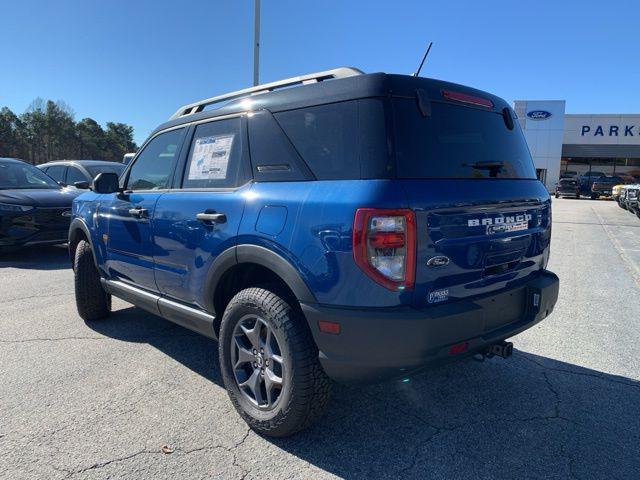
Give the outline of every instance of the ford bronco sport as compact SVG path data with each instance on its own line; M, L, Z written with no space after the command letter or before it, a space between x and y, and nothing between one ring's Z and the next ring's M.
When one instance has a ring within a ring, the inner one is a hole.
M550 196L538 179L515 114L505 101L485 92L436 80L342 68L259 86L183 106L150 136L120 179L114 174L100 174L89 191L75 201L68 243L74 267L77 308L81 317L91 322L109 316L112 295L218 341L221 374L234 407L252 428L266 435L283 436L301 430L321 415L329 399L331 382L373 382L407 376L427 366L476 354L509 356L511 344L504 341L537 323L550 314L558 297L558 277L547 270L551 233Z

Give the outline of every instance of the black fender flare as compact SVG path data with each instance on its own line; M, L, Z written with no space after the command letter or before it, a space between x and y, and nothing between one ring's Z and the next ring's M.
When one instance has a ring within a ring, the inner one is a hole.
M69 257L73 266L74 259L71 251L73 238L75 233L80 229L84 234L91 247L94 259L94 263L98 266L97 263L92 237L89 229L84 220L76 216L72 221L69 228L68 237L68 245Z
M271 250L261 246L248 244L242 244L227 249L218 255L209 269L206 280L205 289L207 293L205 310L214 314L214 294L220 281L229 270L239 264L250 263L262 266L270 270L280 277L288 286L301 303L316 303L316 299L298 272L288 260Z

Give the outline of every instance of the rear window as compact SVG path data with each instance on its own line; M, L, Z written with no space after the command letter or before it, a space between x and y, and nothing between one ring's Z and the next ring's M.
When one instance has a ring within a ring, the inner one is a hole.
M396 136L397 178L450 178L473 179L493 178L512 179L535 179L536 175L530 154L523 135L517 124L512 130L508 129L502 115L495 112L440 102L431 102L431 115L424 117L418 109L415 99L393 99Z
M560 184L565 185L577 185L578 182L575 180L562 179L561 181L560 179Z

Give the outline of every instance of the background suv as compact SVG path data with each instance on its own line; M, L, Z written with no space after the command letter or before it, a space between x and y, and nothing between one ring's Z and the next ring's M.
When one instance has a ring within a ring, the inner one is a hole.
M508 356L512 345L503 341L535 324L551 313L558 295L558 278L548 270L551 218L549 193L539 181L514 112L504 100L487 93L452 83L401 75L369 74L343 67L231 93L183 106L151 135L121 177L103 173L94 180L93 189L74 202L69 251L74 262L77 310L89 322L109 315L111 294L219 341L219 357L223 379L235 408L251 427L267 435L284 436L304 428L320 416L328 403L331 379L344 382L371 382L406 376L425 367L477 353Z

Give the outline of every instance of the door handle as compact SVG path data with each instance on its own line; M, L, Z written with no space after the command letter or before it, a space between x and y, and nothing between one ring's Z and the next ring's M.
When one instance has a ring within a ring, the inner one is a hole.
M219 224L226 223L227 219L226 215L222 213L215 213L204 212L196 214L196 219L201 222L207 224Z
M148 209L147 209L140 207L135 207L130 209L129 208L128 212L131 216L139 218L148 218Z

